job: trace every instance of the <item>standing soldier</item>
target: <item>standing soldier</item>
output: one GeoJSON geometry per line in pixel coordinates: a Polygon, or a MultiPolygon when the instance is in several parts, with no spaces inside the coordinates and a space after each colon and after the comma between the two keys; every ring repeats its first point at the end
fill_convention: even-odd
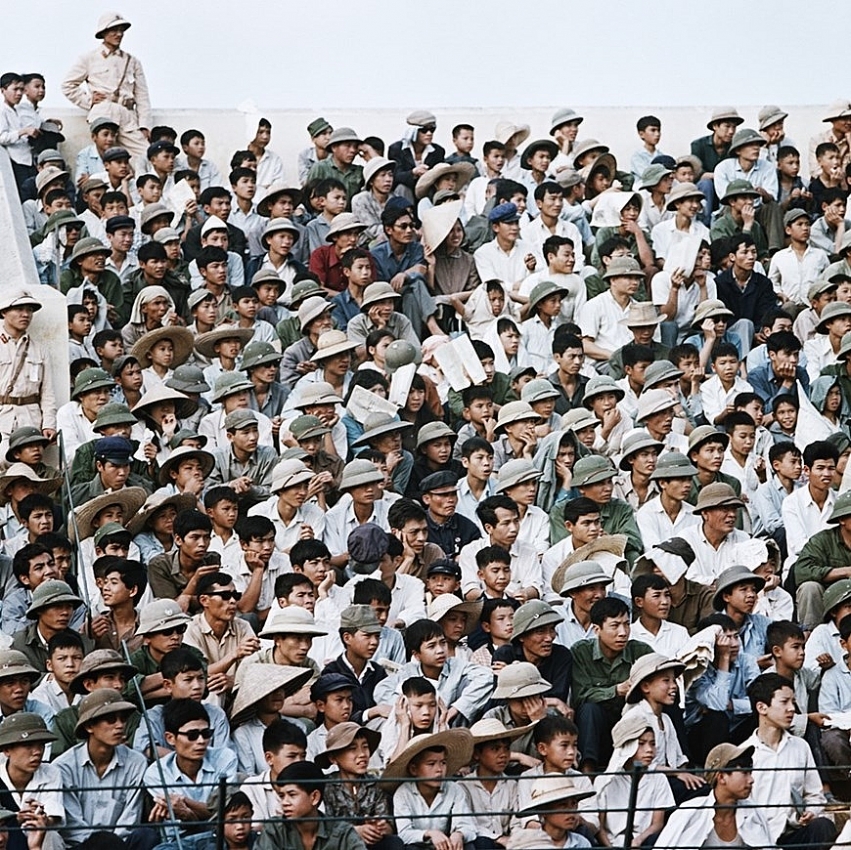
{"type": "Polygon", "coordinates": [[[148,89],[141,62],[121,49],[124,33],[132,25],[117,12],[108,12],[100,17],[95,37],[103,42],[103,47],[83,55],[72,68],[62,84],[62,93],[74,104],[89,111],[88,119],[90,123],[97,117],[109,117],[119,126],[117,144],[126,149],[135,157],[146,157],[151,124],[151,113],[148,89]]]}
{"type": "Polygon", "coordinates": [[[5,446],[12,432],[22,426],[36,426],[50,440],[56,435],[56,416],[57,410],[48,353],[45,347],[31,337],[28,331],[34,313],[43,305],[27,290],[11,290],[0,295],[0,317],[2,321],[0,328],[0,438],[5,446]]]}

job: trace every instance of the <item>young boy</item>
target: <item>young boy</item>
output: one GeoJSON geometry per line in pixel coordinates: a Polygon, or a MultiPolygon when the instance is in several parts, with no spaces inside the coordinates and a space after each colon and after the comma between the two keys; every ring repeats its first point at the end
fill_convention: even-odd
{"type": "Polygon", "coordinates": [[[560,396],[556,401],[555,412],[562,415],[581,406],[584,394],[584,390],[589,380],[588,376],[582,373],[585,357],[581,339],[564,326],[556,329],[552,346],[552,355],[558,370],[549,376],[550,381],[556,389],[560,390],[560,396]]]}
{"type": "Polygon", "coordinates": [[[320,676],[310,687],[310,697],[315,706],[317,727],[307,737],[307,759],[312,760],[325,750],[325,744],[329,731],[339,724],[350,721],[353,709],[353,682],[349,677],[336,673],[328,673],[320,676]]]}
{"type": "Polygon", "coordinates": [[[274,328],[270,323],[256,318],[259,307],[257,292],[251,286],[242,286],[231,289],[231,297],[236,315],[236,326],[245,329],[249,329],[254,333],[246,343],[244,347],[253,342],[264,342],[278,346],[280,343],[274,328]]]}
{"type": "Polygon", "coordinates": [[[486,643],[474,651],[471,658],[472,662],[490,668],[496,674],[506,666],[506,661],[495,659],[496,650],[502,647],[510,647],[513,630],[513,620],[515,608],[515,600],[492,598],[488,598],[484,600],[479,622],[480,627],[486,638],[486,643]]]}
{"type": "Polygon", "coordinates": [[[452,164],[460,162],[467,162],[474,165],[478,165],[478,160],[472,156],[472,152],[475,142],[475,130],[473,126],[469,124],[458,124],[452,128],[452,140],[455,147],[455,151],[446,157],[445,162],[452,164]]]}
{"type": "Polygon", "coordinates": [[[32,692],[32,698],[46,704],[57,714],[80,700],[80,696],[71,691],[71,683],[79,673],[83,658],[83,644],[78,634],[70,629],[55,634],[49,642],[47,668],[48,674],[32,692]]]}
{"type": "MultiPolygon", "coordinates": [[[[518,808],[520,812],[519,825],[525,827],[535,820],[527,814],[532,798],[533,778],[555,774],[570,777],[589,797],[593,794],[591,781],[580,773],[576,768],[578,754],[578,730],[572,720],[558,715],[547,715],[537,721],[532,731],[532,739],[536,755],[540,761],[533,767],[521,773],[518,788],[518,808]]],[[[592,836],[596,833],[600,824],[594,806],[583,807],[584,814],[580,822],[592,836]]]]}
{"type": "Polygon", "coordinates": [[[92,321],[87,309],[79,304],[72,304],[67,307],[69,342],[69,362],[82,358],[88,358],[98,362],[98,357],[89,338],[92,326],[92,321]]]}
{"type": "Polygon", "coordinates": [[[390,781],[410,776],[416,781],[403,783],[394,791],[393,802],[398,836],[407,845],[426,842],[436,847],[455,847],[476,840],[477,832],[474,824],[468,813],[467,798],[458,783],[446,782],[447,777],[456,775],[461,767],[468,765],[472,757],[473,739],[468,729],[453,729],[445,732],[417,737],[385,768],[382,779],[390,781]]]}
{"type": "MultiPolygon", "coordinates": [[[[592,846],[588,838],[576,831],[581,822],[581,818],[577,814],[578,801],[594,797],[594,791],[586,788],[573,777],[547,776],[535,780],[532,785],[528,807],[520,812],[521,816],[536,819],[540,825],[540,831],[547,837],[533,838],[537,832],[530,829],[519,830],[517,841],[527,840],[525,836],[530,836],[530,843],[542,844],[546,841],[547,846],[569,848],[584,848],[592,846]]],[[[507,846],[528,846],[525,844],[514,844],[511,838],[507,846]]],[[[592,836],[596,833],[596,829],[587,830],[592,836]]]]}
{"type": "Polygon", "coordinates": [[[315,759],[317,766],[325,770],[331,768],[324,794],[325,816],[352,823],[355,831],[368,847],[378,847],[382,850],[402,850],[404,845],[400,839],[392,834],[389,800],[375,782],[365,781],[371,757],[376,750],[380,739],[379,733],[352,722],[343,722],[329,732],[325,748],[315,759]]]}
{"type": "Polygon", "coordinates": [[[347,195],[345,185],[340,181],[333,178],[328,178],[320,183],[314,191],[314,196],[319,201],[320,214],[307,225],[307,235],[309,251],[311,252],[327,244],[326,237],[330,229],[332,220],[341,213],[345,212],[347,205],[347,195]]]}
{"type": "Polygon", "coordinates": [[[265,822],[254,850],[275,850],[286,847],[309,847],[315,850],[362,850],[365,846],[361,838],[350,824],[339,820],[325,819],[319,808],[323,802],[325,778],[321,768],[311,762],[296,762],[286,766],[275,778],[275,789],[281,800],[282,817],[265,822]]]}
{"type": "Polygon", "coordinates": [[[774,421],[769,430],[777,442],[795,442],[799,410],[799,402],[796,395],[781,395],[774,401],[773,410],[774,421]]]}
{"type": "Polygon", "coordinates": [[[734,399],[739,393],[753,392],[752,386],[738,375],[740,366],[739,353],[735,345],[728,342],[718,342],[712,347],[709,357],[714,375],[701,385],[700,392],[701,404],[704,416],[709,423],[716,425],[722,425],[728,416],[734,412],[734,399]]]}
{"type": "Polygon", "coordinates": [[[638,618],[631,624],[631,636],[651,647],[654,652],[669,658],[676,657],[685,646],[689,638],[688,630],[668,619],[671,609],[671,591],[669,583],[660,575],[640,575],[633,580],[631,591],[633,610],[638,612],[638,618]]]}
{"type": "Polygon", "coordinates": [[[809,217],[805,209],[795,208],[785,213],[783,220],[785,232],[789,239],[788,247],[776,252],[771,259],[768,275],[774,286],[774,290],[781,302],[781,308],[787,306],[798,308],[807,306],[807,286],[822,275],[829,262],[828,254],[821,249],[811,245],[809,240],[811,228],[809,217]]]}
{"type": "Polygon", "coordinates": [[[505,772],[511,759],[511,741],[527,733],[529,728],[508,729],[496,719],[483,719],[474,724],[470,730],[474,744],[473,759],[476,765],[468,780],[462,785],[468,801],[468,810],[479,834],[478,846],[497,849],[504,846],[510,834],[512,817],[518,806],[518,790],[516,781],[507,777],[505,772]]]}
{"type": "Polygon", "coordinates": [[[758,717],[758,728],[745,743],[754,747],[754,780],[751,799],[756,806],[764,807],[773,844],[792,844],[805,848],[829,848],[837,836],[831,815],[823,813],[826,801],[813,757],[806,742],[789,734],[795,715],[795,696],[792,682],[776,673],[764,673],[755,679],[747,690],[752,712],[758,717]]]}
{"type": "Polygon", "coordinates": [[[653,115],[648,115],[640,118],[637,122],[636,127],[638,135],[642,143],[642,147],[632,155],[630,165],[631,171],[636,180],[640,180],[644,172],[651,164],[654,158],[663,154],[658,149],[658,145],[661,138],[661,121],[653,115]]]}
{"type": "Polygon", "coordinates": [[[572,649],[574,662],[573,673],[574,700],[577,708],[577,723],[582,746],[583,768],[588,772],[592,772],[611,758],[610,732],[621,712],[629,689],[628,677],[631,666],[640,657],[653,651],[646,644],[630,639],[629,609],[625,602],[615,597],[606,597],[596,602],[591,609],[590,616],[596,637],[577,642],[572,649]]]}
{"type": "Polygon", "coordinates": [[[628,824],[631,820],[633,846],[650,846],[663,827],[667,810],[674,807],[675,799],[665,778],[659,770],[649,770],[635,780],[628,774],[637,763],[649,768],[654,764],[658,752],[655,729],[642,714],[631,712],[619,721],[612,730],[614,752],[605,774],[595,779],[596,802],[601,811],[601,844],[617,847],[624,843],[628,824]],[[635,818],[630,820],[628,810],[635,791],[635,818]]]}
{"type": "Polygon", "coordinates": [[[281,816],[281,800],[274,787],[273,778],[277,776],[290,764],[305,761],[307,744],[305,734],[299,727],[283,718],[277,718],[264,729],[262,740],[264,758],[268,768],[257,776],[249,777],[239,789],[250,799],[255,819],[253,827],[259,833],[264,822],[281,816]]]}
{"type": "Polygon", "coordinates": [[[756,425],[752,417],[746,412],[735,409],[735,398],[732,412],[724,418],[724,429],[730,438],[721,471],[731,477],[735,478],[740,482],[742,494],[747,497],[748,504],[753,499],[759,486],[766,481],[766,465],[765,458],[754,451],[756,439],[756,425]]]}

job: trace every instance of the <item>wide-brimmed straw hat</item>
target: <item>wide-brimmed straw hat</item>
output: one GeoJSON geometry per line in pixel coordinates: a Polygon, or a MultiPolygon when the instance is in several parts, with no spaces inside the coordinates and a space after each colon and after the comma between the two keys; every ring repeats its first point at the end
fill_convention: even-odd
{"type": "Polygon", "coordinates": [[[446,749],[446,776],[456,775],[461,768],[469,764],[473,755],[473,737],[467,728],[455,728],[443,732],[417,735],[411,739],[401,753],[386,766],[381,777],[382,781],[401,780],[408,776],[408,766],[415,757],[425,750],[436,748],[446,749]]]}
{"type": "Polygon", "coordinates": [[[133,346],[130,353],[137,358],[140,364],[147,364],[149,352],[156,344],[164,340],[169,340],[173,343],[174,355],[171,368],[174,368],[186,362],[191,355],[195,339],[192,333],[188,329],[176,326],[165,326],[146,332],[133,346]]]}
{"type": "Polygon", "coordinates": [[[180,392],[162,384],[158,384],[157,386],[145,393],[131,410],[134,415],[147,414],[154,405],[169,401],[173,402],[175,406],[175,414],[178,419],[184,419],[193,414],[198,408],[198,401],[180,392]]]}
{"type": "Polygon", "coordinates": [[[418,200],[425,197],[433,186],[443,177],[452,174],[456,175],[456,191],[460,191],[471,181],[476,174],[476,169],[473,164],[466,162],[449,163],[443,162],[435,165],[419,177],[415,186],[415,195],[418,200]]]}
{"type": "Polygon", "coordinates": [[[308,683],[313,676],[313,669],[273,664],[250,663],[244,665],[238,678],[238,686],[230,715],[231,724],[235,727],[250,716],[259,701],[281,688],[287,697],[296,693],[308,683]]]}
{"type": "Polygon", "coordinates": [[[146,501],[147,494],[143,487],[125,487],[110,493],[105,493],[88,500],[74,511],[75,522],[69,523],[69,535],[74,542],[75,529],[79,532],[80,540],[84,540],[93,535],[95,530],[92,522],[100,512],[111,505],[117,504],[123,506],[125,522],[135,515],[146,501]]]}
{"type": "Polygon", "coordinates": [[[63,485],[63,477],[45,478],[40,478],[29,465],[19,462],[14,462],[0,478],[0,505],[7,505],[10,498],[4,494],[10,484],[20,479],[26,479],[31,483],[35,491],[49,496],[63,485]]]}
{"type": "Polygon", "coordinates": [[[250,341],[254,332],[251,328],[242,328],[235,326],[225,325],[200,335],[194,339],[194,346],[198,353],[211,360],[216,357],[215,344],[227,339],[239,339],[243,347],[250,341]]]}
{"type": "Polygon", "coordinates": [[[679,661],[654,652],[643,656],[635,661],[630,668],[629,680],[629,689],[625,697],[626,703],[637,703],[641,698],[640,685],[650,677],[659,673],[670,670],[678,677],[685,669],[685,665],[679,661]]]}
{"type": "Polygon", "coordinates": [[[426,254],[432,254],[444,242],[460,217],[463,205],[463,201],[457,200],[431,207],[422,214],[423,247],[426,254]]]}

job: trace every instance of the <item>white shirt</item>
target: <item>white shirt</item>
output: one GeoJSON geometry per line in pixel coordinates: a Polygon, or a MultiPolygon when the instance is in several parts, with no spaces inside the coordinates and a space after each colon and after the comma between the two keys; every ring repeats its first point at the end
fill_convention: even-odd
{"type": "Polygon", "coordinates": [[[779,250],[771,258],[768,275],[773,284],[775,293],[802,305],[808,306],[807,289],[812,282],[818,279],[829,263],[828,254],[822,249],[808,245],[802,258],[790,247],[779,250]]]}
{"type": "Polygon", "coordinates": [[[821,370],[828,366],[839,362],[836,354],[833,349],[828,335],[818,334],[811,339],[807,340],[804,344],[803,350],[806,357],[806,370],[811,382],[820,376],[821,370]]]}
{"type": "Polygon", "coordinates": [[[679,536],[690,544],[697,557],[686,573],[686,577],[701,584],[712,584],[724,570],[741,562],[738,548],[739,544],[750,541],[751,536],[740,530],[734,528],[725,538],[717,549],[708,541],[703,532],[702,524],[698,523],[683,530],[679,536]]]}
{"type": "Polygon", "coordinates": [[[700,517],[693,513],[693,507],[686,503],[682,503],[680,512],[672,523],[662,505],[660,499],[656,497],[648,501],[637,510],[635,516],[644,545],[647,550],[663,541],[675,536],[679,537],[687,527],[700,525],[700,517]]]}
{"type": "Polygon", "coordinates": [[[816,659],[823,654],[829,654],[836,664],[840,665],[844,663],[844,651],[840,643],[840,633],[837,625],[832,620],[815,627],[805,645],[805,656],[804,667],[820,675],[822,670],[816,659]]]}
{"type": "MultiPolygon", "coordinates": [[[[595,789],[600,788],[597,792],[596,803],[600,810],[606,810],[605,831],[612,847],[623,846],[628,821],[632,779],[629,774],[624,773],[609,777],[598,777],[595,781],[595,789]],[[609,780],[601,783],[601,779],[609,780]]],[[[667,779],[663,773],[651,770],[640,777],[638,784],[634,820],[634,835],[640,834],[650,826],[656,810],[675,807],[674,797],[667,779]]]]}
{"type": "Polygon", "coordinates": [[[296,511],[292,520],[287,524],[282,520],[277,509],[278,495],[274,494],[266,500],[250,508],[248,512],[249,516],[264,516],[271,520],[275,527],[276,533],[276,549],[285,555],[300,538],[302,523],[311,527],[315,539],[320,540],[324,538],[326,523],[326,515],[320,508],[310,503],[305,503],[296,511]]]}
{"type": "Polygon", "coordinates": [[[571,222],[565,219],[558,218],[554,233],[547,227],[539,216],[521,227],[521,238],[532,246],[539,268],[546,268],[546,258],[543,253],[544,242],[553,235],[569,238],[573,242],[575,253],[575,263],[574,272],[580,273],[585,264],[582,238],[578,228],[571,222]]]}
{"type": "MultiPolygon", "coordinates": [[[[723,160],[715,167],[714,174],[715,191],[718,198],[722,198],[726,192],[730,183],[735,180],[747,180],[756,189],[765,189],[776,201],[779,192],[778,185],[777,169],[775,164],[759,158],[747,172],[743,169],[738,159],[735,155],[723,160]]],[[[763,202],[762,198],[754,198],[754,206],[759,207],[763,202]]]]}
{"type": "MultiPolygon", "coordinates": [[[[201,419],[198,430],[199,434],[208,437],[208,443],[206,450],[211,452],[217,449],[228,449],[230,442],[227,438],[227,432],[224,426],[226,416],[223,407],[206,415],[201,419]]],[[[272,422],[265,414],[255,411],[255,415],[258,419],[259,445],[273,446],[272,431],[272,422]]]]}
{"type": "Polygon", "coordinates": [[[226,542],[214,532],[211,535],[211,539],[209,551],[219,554],[223,571],[235,575],[239,569],[243,560],[242,551],[238,535],[234,531],[226,542]]]}
{"type": "MultiPolygon", "coordinates": [[[[674,319],[677,323],[680,342],[687,336],[693,323],[696,309],[700,301],[700,289],[696,282],[679,287],[677,303],[677,310],[674,319]]],[[[652,303],[661,309],[666,304],[671,290],[671,278],[669,272],[663,270],[654,275],[651,283],[652,303]]],[[[706,273],[706,299],[717,299],[717,291],[714,276],[710,271],[706,273]]]]}
{"type": "Polygon", "coordinates": [[[479,276],[483,282],[493,279],[501,280],[508,292],[514,284],[524,279],[530,273],[525,264],[525,257],[530,253],[534,254],[534,247],[519,238],[512,249],[506,253],[499,245],[496,238],[475,250],[474,259],[479,276]]]}
{"type": "Polygon", "coordinates": [[[638,222],[639,227],[647,233],[650,233],[655,226],[661,222],[673,218],[676,213],[667,209],[667,195],[663,203],[662,209],[660,209],[653,204],[650,190],[642,189],[637,191],[643,201],[640,212],[638,222]]]}
{"type": "Polygon", "coordinates": [[[463,210],[466,215],[467,220],[483,213],[487,201],[486,194],[488,185],[493,178],[485,176],[480,176],[473,179],[466,188],[463,210]]]}
{"type": "Polygon", "coordinates": [[[636,302],[631,298],[624,309],[617,303],[609,289],[584,304],[578,314],[578,322],[584,337],[590,338],[598,346],[612,353],[633,341],[633,335],[625,323],[631,304],[636,302]]]}
{"type": "Polygon", "coordinates": [[[785,529],[788,552],[788,562],[792,564],[808,540],[818,532],[831,527],[827,521],[833,509],[836,499],[836,492],[832,488],[828,490],[823,509],[820,509],[811,496],[809,486],[804,486],[794,490],[784,498],[781,509],[781,513],[785,529]]]}
{"type": "Polygon", "coordinates": [[[713,374],[710,378],[702,383],[700,389],[700,396],[703,413],[708,423],[714,425],[716,417],[729,405],[733,404],[735,398],[739,393],[753,392],[752,386],[737,375],[730,390],[725,390],[717,374],[713,374]]]}
{"type": "Polygon", "coordinates": [[[25,808],[27,799],[33,798],[44,807],[46,816],[64,821],[65,812],[62,794],[62,780],[60,771],[55,765],[43,763],[38,767],[23,792],[17,791],[8,774],[8,760],[4,759],[0,769],[0,778],[20,810],[25,808]]]}
{"type": "Polygon", "coordinates": [[[262,156],[257,162],[256,186],[257,188],[256,197],[261,198],[267,193],[269,188],[276,182],[285,182],[285,171],[281,157],[266,147],[262,156]]]}
{"type": "Polygon", "coordinates": [[[535,286],[540,282],[549,281],[555,282],[564,288],[566,292],[562,294],[561,320],[567,322],[575,322],[580,308],[587,302],[587,289],[583,280],[576,274],[567,275],[558,273],[551,273],[545,265],[542,271],[537,271],[523,280],[517,293],[528,298],[535,286]]]}
{"type": "Polygon", "coordinates": [[[800,809],[818,815],[822,814],[826,800],[822,791],[822,784],[808,744],[802,739],[784,732],[776,751],[763,743],[755,732],[744,744],[754,747],[753,762],[753,787],[750,800],[764,809],[774,843],[788,827],[796,827],[800,809]]]}
{"type": "MultiPolygon", "coordinates": [[[[630,639],[637,640],[647,644],[656,652],[668,658],[676,657],[689,640],[688,630],[682,626],[668,621],[662,621],[658,633],[654,635],[642,624],[640,620],[636,620],[630,626],[630,639]]],[[[657,737],[657,749],[660,744],[657,737]]]]}
{"type": "MultiPolygon", "coordinates": [[[[509,551],[511,558],[511,581],[504,592],[510,596],[518,592],[525,587],[536,587],[539,596],[543,596],[543,583],[540,558],[534,548],[515,540],[509,551]]],[[[462,571],[462,592],[465,597],[469,591],[484,591],[484,586],[479,580],[477,574],[476,554],[482,549],[493,544],[486,534],[485,536],[464,546],[459,554],[458,561],[462,571]]]]}
{"type": "MultiPolygon", "coordinates": [[[[324,541],[332,556],[340,555],[348,552],[348,535],[361,524],[355,515],[353,502],[349,499],[340,502],[326,512],[327,528],[324,541]]],[[[378,499],[374,502],[371,517],[365,521],[377,524],[382,528],[389,528],[387,517],[389,504],[382,499],[378,499]]]]}
{"type": "Polygon", "coordinates": [[[547,374],[553,363],[552,345],[558,323],[558,318],[547,327],[537,314],[521,324],[522,345],[526,352],[529,364],[535,368],[538,374],[547,374]]]}
{"type": "Polygon", "coordinates": [[[534,549],[539,555],[543,555],[549,547],[549,515],[539,507],[532,505],[527,508],[527,512],[521,521],[517,541],[534,549]]]}
{"type": "Polygon", "coordinates": [[[70,468],[77,449],[82,445],[95,439],[99,436],[93,429],[93,423],[88,420],[84,414],[79,401],[69,401],[57,410],[57,429],[63,432],[65,459],[70,468]]]}
{"type": "Polygon", "coordinates": [[[711,238],[709,229],[695,217],[691,222],[688,231],[681,231],[676,228],[676,216],[665,220],[655,226],[651,232],[651,240],[656,258],[664,260],[673,245],[689,236],[696,236],[710,244],[711,238]]]}

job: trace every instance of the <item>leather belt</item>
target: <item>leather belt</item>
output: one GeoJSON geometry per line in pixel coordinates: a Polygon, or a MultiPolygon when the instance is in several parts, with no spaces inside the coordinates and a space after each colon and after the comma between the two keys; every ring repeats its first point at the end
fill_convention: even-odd
{"type": "Polygon", "coordinates": [[[19,406],[38,404],[40,401],[40,395],[31,395],[24,397],[7,397],[2,400],[4,404],[19,406]]]}

